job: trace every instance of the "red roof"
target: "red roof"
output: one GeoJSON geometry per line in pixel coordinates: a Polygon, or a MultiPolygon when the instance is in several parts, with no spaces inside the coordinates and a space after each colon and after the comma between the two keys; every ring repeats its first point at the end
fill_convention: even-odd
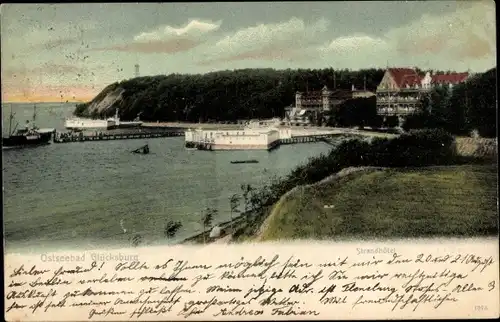
{"type": "Polygon", "coordinates": [[[447,84],[451,83],[452,84],[457,84],[463,82],[468,78],[469,74],[468,72],[463,72],[465,73],[459,73],[441,74],[437,74],[432,76],[432,83],[442,84],[446,83],[447,84]]]}
{"type": "Polygon", "coordinates": [[[398,87],[403,88],[401,87],[406,87],[406,85],[412,86],[418,84],[419,86],[421,82],[421,78],[416,71],[416,70],[409,68],[389,68],[388,71],[390,72],[398,87]]]}

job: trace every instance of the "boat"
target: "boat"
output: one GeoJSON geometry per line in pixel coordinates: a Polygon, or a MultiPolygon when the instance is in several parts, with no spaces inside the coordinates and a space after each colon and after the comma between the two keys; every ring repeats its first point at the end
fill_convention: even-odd
{"type": "Polygon", "coordinates": [[[118,109],[117,109],[114,117],[106,119],[107,120],[101,119],[94,119],[75,117],[66,119],[64,124],[65,128],[71,130],[75,131],[79,131],[89,129],[110,129],[115,128],[118,118],[118,109]]]}
{"type": "Polygon", "coordinates": [[[114,117],[109,118],[105,120],[103,119],[92,119],[75,117],[66,119],[64,127],[71,130],[96,129],[105,129],[107,130],[119,128],[131,128],[138,127],[142,126],[143,122],[139,120],[139,115],[132,121],[121,121],[119,117],[119,109],[116,110],[114,117]]]}
{"type": "Polygon", "coordinates": [[[25,128],[16,130],[17,124],[16,125],[13,132],[11,128],[14,115],[12,111],[12,105],[11,110],[9,124],[9,133],[7,137],[2,137],[2,149],[10,148],[23,147],[44,145],[49,144],[55,132],[55,129],[42,129],[38,128],[35,124],[36,114],[36,104],[34,107],[33,121],[30,125],[29,119],[26,123],[25,128]]]}
{"type": "Polygon", "coordinates": [[[148,144],[145,145],[137,149],[132,151],[132,153],[143,154],[148,154],[149,152],[149,148],[148,144]]]}
{"type": "Polygon", "coordinates": [[[115,115],[115,127],[118,128],[133,128],[142,126],[143,122],[139,120],[140,114],[139,112],[139,115],[132,121],[120,121],[119,117],[118,119],[118,114],[115,115]]]}
{"type": "Polygon", "coordinates": [[[251,163],[259,163],[259,161],[257,160],[237,160],[235,161],[229,161],[233,164],[251,163]]]}
{"type": "Polygon", "coordinates": [[[79,131],[85,129],[107,129],[114,128],[115,124],[114,120],[110,119],[106,120],[95,119],[77,118],[69,118],[71,119],[66,119],[64,125],[66,129],[79,131]]]}

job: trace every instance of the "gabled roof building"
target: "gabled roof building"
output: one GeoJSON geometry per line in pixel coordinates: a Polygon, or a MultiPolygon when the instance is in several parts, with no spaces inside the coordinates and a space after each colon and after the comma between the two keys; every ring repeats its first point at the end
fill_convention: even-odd
{"type": "Polygon", "coordinates": [[[377,89],[377,108],[378,114],[386,116],[404,116],[416,112],[420,106],[422,95],[426,93],[435,86],[448,86],[451,88],[455,85],[466,81],[470,73],[460,73],[438,74],[432,75],[430,71],[424,75],[420,75],[415,69],[409,68],[388,68],[385,73],[377,89]]]}

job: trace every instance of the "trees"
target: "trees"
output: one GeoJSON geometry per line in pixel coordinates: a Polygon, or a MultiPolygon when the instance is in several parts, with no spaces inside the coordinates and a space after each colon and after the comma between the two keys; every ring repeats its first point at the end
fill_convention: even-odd
{"type": "Polygon", "coordinates": [[[211,224],[212,226],[213,218],[218,214],[218,210],[216,208],[212,208],[208,207],[202,215],[203,235],[203,239],[205,244],[206,242],[206,236],[207,228],[210,228],[211,224]]]}
{"type": "MultiPolygon", "coordinates": [[[[123,89],[122,99],[114,101],[107,109],[97,112],[97,117],[112,116],[116,107],[120,107],[121,119],[134,119],[139,112],[143,112],[141,118],[145,121],[185,121],[196,122],[210,119],[222,121],[235,121],[239,119],[280,117],[284,115],[284,108],[294,103],[296,91],[319,90],[325,85],[330,88],[334,87],[333,69],[323,69],[278,70],[270,69],[244,69],[232,71],[221,71],[198,75],[183,75],[177,74],[139,77],[111,84],[90,102],[78,105],[75,115],[86,116],[89,112],[88,108],[92,102],[98,103],[115,90],[123,89]]],[[[335,85],[337,89],[350,89],[352,84],[361,89],[366,75],[367,90],[374,90],[385,72],[380,69],[367,69],[358,71],[340,70],[335,71],[336,77],[335,85]]]]}
{"type": "Polygon", "coordinates": [[[173,238],[181,227],[182,227],[182,223],[178,221],[174,221],[170,220],[167,224],[164,229],[164,234],[166,238],[173,238]]]}
{"type": "MultiPolygon", "coordinates": [[[[141,119],[145,121],[175,121],[204,122],[208,120],[229,121],[233,122],[241,119],[258,118],[282,117],[286,106],[294,105],[296,91],[320,90],[325,85],[330,88],[350,90],[352,84],[357,88],[363,88],[366,76],[366,89],[374,91],[381,80],[385,71],[381,69],[368,69],[356,71],[325,69],[276,70],[272,69],[244,69],[232,71],[221,71],[198,75],[186,75],[176,74],[141,77],[110,84],[90,102],[77,105],[74,113],[79,116],[107,117],[113,115],[115,108],[119,107],[122,120],[133,119],[142,111],[141,119]],[[90,103],[100,103],[108,94],[122,92],[122,99],[113,101],[107,108],[100,111],[90,111],[90,103]]],[[[455,134],[464,134],[474,129],[484,136],[496,136],[496,67],[469,80],[466,84],[456,85],[451,92],[445,87],[433,90],[429,96],[424,97],[423,104],[429,113],[424,117],[432,117],[439,126],[455,134]]],[[[349,126],[376,125],[380,123],[380,117],[376,116],[376,97],[350,99],[327,114],[328,125],[349,126]]],[[[389,120],[389,124],[398,125],[397,120],[389,120]]]]}
{"type": "Polygon", "coordinates": [[[477,77],[473,77],[470,82],[464,84],[464,88],[467,92],[467,103],[465,111],[465,121],[466,127],[469,131],[473,130],[477,130],[481,136],[490,137],[496,137],[496,116],[497,112],[496,81],[496,67],[482,74],[477,77]]]}
{"type": "Polygon", "coordinates": [[[376,106],[376,96],[366,98],[355,98],[347,100],[330,110],[326,115],[328,118],[328,125],[333,126],[345,127],[360,126],[374,126],[380,124],[377,113],[376,106]]]}
{"type": "Polygon", "coordinates": [[[247,223],[249,220],[249,215],[251,207],[251,201],[250,199],[253,188],[251,185],[247,184],[242,184],[244,185],[241,185],[242,194],[244,201],[244,209],[245,219],[247,223]]]}
{"type": "Polygon", "coordinates": [[[142,244],[143,240],[143,236],[142,235],[137,233],[130,237],[129,239],[131,242],[132,246],[137,247],[141,244],[142,244]]]}
{"type": "Polygon", "coordinates": [[[422,102],[423,112],[409,117],[403,126],[406,130],[410,129],[427,128],[442,128],[455,135],[467,135],[476,130],[481,136],[490,137],[496,137],[496,67],[486,72],[477,76],[469,78],[467,82],[456,85],[451,89],[446,86],[435,87],[429,94],[423,97],[422,102]]]}
{"type": "Polygon", "coordinates": [[[231,222],[230,224],[231,228],[231,232],[234,233],[233,226],[233,214],[238,212],[238,208],[240,200],[240,196],[237,194],[233,194],[230,198],[230,218],[231,222]]]}

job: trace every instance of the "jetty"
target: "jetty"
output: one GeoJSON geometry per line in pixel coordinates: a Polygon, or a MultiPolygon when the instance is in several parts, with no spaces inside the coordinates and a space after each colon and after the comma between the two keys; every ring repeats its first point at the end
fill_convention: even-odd
{"type": "Polygon", "coordinates": [[[253,150],[257,149],[269,151],[281,145],[305,143],[323,142],[332,145],[336,145],[332,142],[336,137],[349,136],[368,137],[366,138],[380,137],[389,138],[397,136],[397,134],[346,128],[298,128],[277,126],[275,127],[246,127],[242,129],[224,130],[207,130],[197,129],[193,130],[189,129],[185,132],[185,147],[189,149],[208,150],[208,151],[221,150],[253,150]]]}
{"type": "Polygon", "coordinates": [[[343,133],[325,133],[323,134],[315,134],[307,135],[293,136],[289,138],[280,139],[279,141],[280,145],[294,144],[303,143],[308,143],[321,142],[330,143],[330,139],[340,136],[346,135],[343,133]]]}
{"type": "Polygon", "coordinates": [[[56,132],[55,136],[53,140],[54,143],[66,143],[77,142],[98,141],[120,140],[141,139],[157,138],[170,137],[175,137],[184,136],[184,133],[181,131],[163,129],[165,130],[158,131],[124,132],[120,133],[108,132],[96,132],[88,133],[80,132],[76,133],[72,132],[56,132]]]}

